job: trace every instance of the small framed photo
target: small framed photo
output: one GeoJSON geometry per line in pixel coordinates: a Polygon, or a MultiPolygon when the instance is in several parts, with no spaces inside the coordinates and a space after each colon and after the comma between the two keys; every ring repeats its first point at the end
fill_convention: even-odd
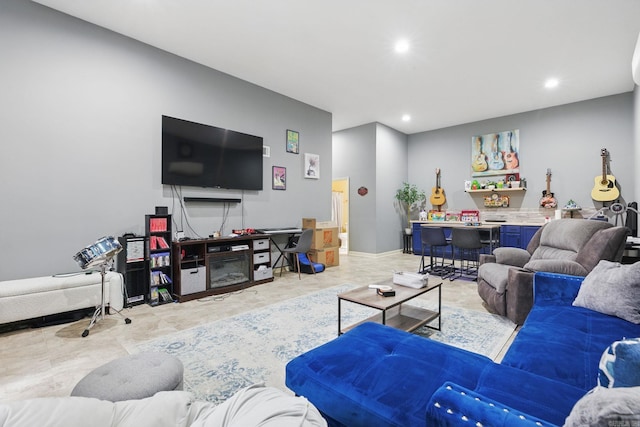
{"type": "Polygon", "coordinates": [[[286,168],[278,166],[272,166],[272,190],[286,190],[286,168]]]}
{"type": "Polygon", "coordinates": [[[292,130],[287,130],[286,135],[286,152],[297,154],[299,154],[299,132],[292,130]]]}
{"type": "Polygon", "coordinates": [[[305,153],[304,158],[304,177],[311,179],[320,179],[320,164],[319,155],[310,153],[305,153]]]}

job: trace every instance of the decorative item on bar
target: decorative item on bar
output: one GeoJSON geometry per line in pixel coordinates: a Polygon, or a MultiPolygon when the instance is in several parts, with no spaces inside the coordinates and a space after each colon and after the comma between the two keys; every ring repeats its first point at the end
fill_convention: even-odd
{"type": "Polygon", "coordinates": [[[397,285],[414,288],[422,288],[427,286],[429,275],[428,273],[424,274],[417,273],[403,272],[394,272],[393,279],[393,283],[397,285]]]}

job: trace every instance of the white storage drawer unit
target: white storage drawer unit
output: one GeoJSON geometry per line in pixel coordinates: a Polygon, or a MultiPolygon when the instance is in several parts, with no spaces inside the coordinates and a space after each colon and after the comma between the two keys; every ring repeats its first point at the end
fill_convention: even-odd
{"type": "Polygon", "coordinates": [[[185,295],[194,293],[198,292],[202,292],[206,290],[206,266],[201,266],[196,268],[183,268],[181,271],[181,295],[185,295]]]}
{"type": "Polygon", "coordinates": [[[271,239],[268,238],[264,239],[259,239],[253,240],[253,249],[254,251],[261,250],[270,250],[270,240],[271,239]]]}
{"type": "Polygon", "coordinates": [[[258,281],[266,279],[269,279],[273,277],[273,272],[271,267],[266,268],[254,270],[254,281],[258,281]]]}
{"type": "Polygon", "coordinates": [[[262,264],[271,262],[270,261],[270,255],[267,251],[266,253],[254,253],[253,256],[253,261],[254,265],[262,264]]]}

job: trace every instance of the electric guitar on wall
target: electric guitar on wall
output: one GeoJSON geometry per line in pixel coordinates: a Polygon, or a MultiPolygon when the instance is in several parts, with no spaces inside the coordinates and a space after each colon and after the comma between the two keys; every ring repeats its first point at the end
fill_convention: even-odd
{"type": "Polygon", "coordinates": [[[591,195],[594,200],[602,202],[613,201],[620,197],[620,193],[616,185],[616,179],[613,175],[607,174],[607,158],[609,154],[607,149],[603,148],[601,151],[602,163],[602,176],[595,176],[595,184],[592,190],[591,195]]]}
{"type": "Polygon", "coordinates": [[[551,170],[547,168],[546,178],[547,186],[546,191],[543,190],[541,199],[540,200],[540,206],[545,208],[549,208],[549,209],[557,207],[557,201],[554,196],[554,194],[550,190],[551,174],[551,170]]]}
{"type": "Polygon", "coordinates": [[[440,170],[438,167],[436,170],[436,186],[432,188],[432,193],[430,197],[430,201],[432,205],[440,207],[444,204],[446,200],[444,192],[440,185],[440,170]]]}

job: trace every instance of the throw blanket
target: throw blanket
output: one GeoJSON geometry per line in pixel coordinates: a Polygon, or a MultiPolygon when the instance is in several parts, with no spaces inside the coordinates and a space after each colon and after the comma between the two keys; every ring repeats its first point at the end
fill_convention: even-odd
{"type": "Polygon", "coordinates": [[[277,389],[260,385],[254,385],[241,390],[218,407],[208,402],[193,401],[191,393],[180,391],[159,392],[151,398],[118,402],[109,402],[91,398],[77,397],[42,398],[0,404],[0,427],[47,427],[51,426],[82,427],[89,425],[93,427],[242,427],[252,426],[271,427],[327,427],[326,423],[315,407],[304,398],[291,396],[277,389]]]}

